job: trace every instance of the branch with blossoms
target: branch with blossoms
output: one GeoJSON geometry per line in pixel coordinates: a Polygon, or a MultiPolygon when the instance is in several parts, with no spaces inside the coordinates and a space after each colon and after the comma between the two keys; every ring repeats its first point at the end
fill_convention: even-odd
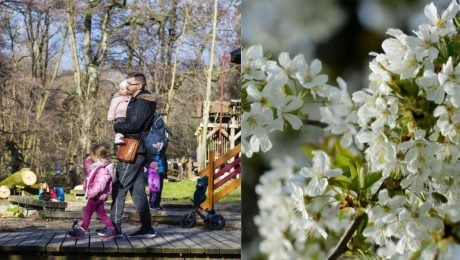
{"type": "Polygon", "coordinates": [[[252,46],[244,50],[242,68],[244,103],[242,143],[243,153],[249,158],[255,153],[276,150],[271,139],[271,132],[282,131],[288,128],[298,132],[309,122],[322,127],[331,137],[326,137],[320,149],[307,148],[306,164],[299,165],[289,156],[272,161],[272,169],[262,175],[256,189],[260,214],[254,218],[263,239],[259,249],[271,259],[335,259],[343,255],[364,257],[377,256],[384,259],[417,257],[421,259],[445,258],[459,242],[460,218],[460,79],[460,20],[457,16],[460,8],[456,1],[452,1],[445,11],[439,12],[432,2],[424,10],[429,22],[421,25],[411,36],[398,29],[388,29],[389,38],[382,43],[383,53],[371,53],[374,58],[370,63],[369,85],[365,89],[349,94],[345,80],[337,78],[337,86],[328,84],[328,76],[321,73],[322,65],[318,59],[308,63],[301,54],[291,59],[289,53],[281,53],[276,61],[265,58],[262,46],[252,46]],[[307,106],[310,102],[318,104],[319,122],[310,121],[307,106]]]}

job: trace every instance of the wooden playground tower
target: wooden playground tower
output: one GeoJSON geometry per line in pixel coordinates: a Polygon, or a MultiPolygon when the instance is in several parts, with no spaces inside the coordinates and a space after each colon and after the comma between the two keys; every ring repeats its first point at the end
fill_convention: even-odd
{"type": "MultiPolygon", "coordinates": [[[[214,156],[218,157],[226,153],[240,143],[241,129],[241,101],[239,100],[233,99],[229,101],[215,101],[211,102],[207,135],[207,147],[206,151],[214,151],[214,156]]],[[[197,161],[203,158],[199,158],[202,140],[204,138],[202,129],[203,125],[201,123],[195,134],[197,137],[198,148],[197,146],[197,161]]],[[[208,162],[208,154],[205,154],[205,161],[208,162]]],[[[201,111],[197,111],[200,115],[201,115],[201,111]]],[[[199,107],[201,107],[200,103],[199,107]]]]}
{"type": "MultiPolygon", "coordinates": [[[[196,132],[198,146],[197,149],[198,162],[202,161],[201,155],[205,157],[206,167],[200,169],[199,176],[208,176],[207,200],[200,205],[204,209],[213,209],[215,203],[241,185],[241,100],[237,99],[232,99],[229,101],[223,101],[224,77],[223,73],[220,86],[221,90],[221,99],[211,102],[209,113],[209,121],[207,125],[207,135],[203,136],[203,124],[201,123],[196,132]],[[205,154],[200,153],[203,138],[207,139],[207,145],[205,154]]],[[[231,53],[230,62],[240,64],[240,48],[231,53]]],[[[202,114],[202,104],[199,104],[197,113],[201,118],[202,114]]],[[[223,59],[222,65],[225,66],[226,59],[223,59]]]]}
{"type": "MultiPolygon", "coordinates": [[[[200,170],[199,175],[201,177],[207,175],[208,179],[207,199],[202,205],[202,209],[212,209],[215,203],[224,197],[233,190],[241,185],[240,179],[241,169],[240,163],[241,161],[241,104],[240,100],[232,100],[221,103],[217,101],[212,102],[210,112],[210,122],[208,123],[207,146],[205,157],[206,167],[200,170]]],[[[200,145],[202,138],[206,138],[202,134],[202,124],[196,132],[198,144],[200,145]]],[[[202,158],[197,157],[198,161],[202,158]]],[[[200,151],[200,147],[196,150],[200,151]]],[[[196,154],[200,156],[199,152],[196,154]]]]}

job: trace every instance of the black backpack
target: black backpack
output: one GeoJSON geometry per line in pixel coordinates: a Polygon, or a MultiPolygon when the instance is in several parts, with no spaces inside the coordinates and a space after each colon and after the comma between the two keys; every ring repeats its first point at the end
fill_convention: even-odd
{"type": "Polygon", "coordinates": [[[148,154],[156,155],[165,153],[168,146],[168,140],[170,132],[163,119],[161,114],[155,113],[152,119],[152,125],[149,130],[147,134],[144,138],[144,146],[148,154]]]}

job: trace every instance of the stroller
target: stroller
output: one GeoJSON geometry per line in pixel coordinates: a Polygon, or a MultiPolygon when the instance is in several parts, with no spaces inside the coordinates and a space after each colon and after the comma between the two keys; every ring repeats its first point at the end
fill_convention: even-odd
{"type": "Polygon", "coordinates": [[[186,228],[193,228],[196,224],[197,215],[203,219],[204,223],[207,224],[208,228],[212,230],[218,230],[222,229],[225,225],[225,220],[223,216],[219,214],[215,214],[215,212],[213,209],[209,209],[203,210],[200,205],[206,200],[206,191],[208,184],[208,176],[203,176],[197,180],[196,189],[194,193],[192,201],[193,203],[193,210],[189,213],[185,214],[181,221],[181,227],[186,228]]]}

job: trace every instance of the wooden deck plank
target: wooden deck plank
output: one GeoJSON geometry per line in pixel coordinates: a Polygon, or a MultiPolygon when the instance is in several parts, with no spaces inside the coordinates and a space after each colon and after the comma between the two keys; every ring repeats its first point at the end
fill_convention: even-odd
{"type": "Polygon", "coordinates": [[[176,252],[179,253],[183,253],[187,254],[191,252],[190,248],[184,243],[181,240],[185,237],[182,235],[180,235],[180,233],[172,231],[173,232],[162,232],[161,235],[176,248],[176,252]],[[182,238],[176,238],[173,233],[177,233],[182,238]]]}
{"type": "Polygon", "coordinates": [[[6,232],[0,239],[0,252],[1,250],[1,245],[2,245],[10,240],[15,238],[18,234],[17,232],[6,232]]]}
{"type": "Polygon", "coordinates": [[[126,239],[128,239],[132,247],[133,253],[146,253],[147,251],[146,247],[143,242],[142,242],[140,238],[134,237],[129,237],[126,239]]]}
{"type": "Polygon", "coordinates": [[[226,231],[217,233],[213,232],[210,232],[209,236],[216,238],[214,239],[218,239],[221,238],[222,240],[223,241],[230,246],[236,248],[241,248],[241,239],[239,238],[237,238],[228,232],[224,232],[226,231]]]}
{"type": "Polygon", "coordinates": [[[159,232],[157,232],[156,235],[155,240],[161,247],[163,253],[176,253],[175,247],[170,243],[162,236],[161,236],[159,232]]]}
{"type": "Polygon", "coordinates": [[[142,238],[141,240],[145,246],[148,253],[160,253],[162,252],[162,248],[160,242],[159,244],[155,238],[142,238]]]}
{"type": "Polygon", "coordinates": [[[0,234],[0,240],[4,237],[10,234],[8,233],[10,232],[3,232],[1,233],[0,234]]]}
{"type": "Polygon", "coordinates": [[[173,233],[173,236],[177,239],[182,239],[182,242],[188,246],[190,248],[190,252],[193,254],[204,254],[206,251],[206,249],[202,246],[194,241],[190,239],[186,232],[181,232],[180,235],[177,233],[173,233]]]}
{"type": "Polygon", "coordinates": [[[205,240],[212,244],[213,244],[219,248],[220,255],[221,254],[233,254],[234,252],[234,250],[229,246],[219,241],[216,241],[215,238],[212,237],[208,234],[216,231],[204,231],[197,234],[197,236],[203,240],[205,240]]]}
{"type": "Polygon", "coordinates": [[[96,232],[88,232],[86,239],[78,240],[67,235],[66,232],[45,231],[31,232],[0,232],[0,243],[5,245],[0,247],[0,252],[18,252],[23,251],[40,253],[41,252],[53,255],[55,253],[71,255],[77,253],[90,257],[92,253],[103,253],[108,256],[115,256],[118,252],[131,254],[132,258],[150,256],[154,256],[160,253],[165,254],[189,254],[198,257],[206,257],[206,255],[216,255],[220,254],[237,255],[241,255],[240,237],[237,232],[211,231],[168,230],[158,233],[155,238],[127,238],[127,237],[104,241],[100,240],[96,232]]]}
{"type": "Polygon", "coordinates": [[[77,239],[73,237],[68,234],[66,234],[66,236],[63,240],[61,245],[60,252],[73,252],[75,249],[75,247],[77,239]]]}
{"type": "Polygon", "coordinates": [[[104,245],[103,241],[99,238],[97,233],[93,231],[94,232],[87,232],[90,236],[89,241],[90,239],[90,243],[89,248],[90,252],[104,252],[104,245]]]}
{"type": "Polygon", "coordinates": [[[66,232],[56,232],[56,233],[46,246],[46,252],[59,252],[60,250],[61,245],[66,236],[66,232]]]}
{"type": "Polygon", "coordinates": [[[15,249],[15,251],[31,251],[35,250],[31,247],[32,244],[42,236],[45,234],[41,232],[33,232],[29,237],[18,244],[17,245],[15,249]]]}
{"type": "Polygon", "coordinates": [[[47,232],[43,232],[43,235],[28,246],[31,251],[40,251],[45,252],[47,244],[51,241],[55,234],[55,232],[49,231],[47,232]]]}
{"type": "Polygon", "coordinates": [[[133,252],[132,247],[127,238],[125,234],[124,233],[122,238],[117,238],[115,241],[118,246],[118,251],[121,253],[129,253],[133,252]]]}
{"type": "Polygon", "coordinates": [[[220,251],[219,247],[209,242],[209,241],[198,236],[199,233],[202,233],[202,231],[194,231],[192,232],[187,232],[187,237],[191,240],[205,248],[205,252],[208,254],[218,254],[221,252],[220,251]]]}
{"type": "Polygon", "coordinates": [[[110,240],[105,240],[103,241],[104,247],[104,252],[109,253],[119,252],[118,250],[118,246],[114,239],[110,240]]]}
{"type": "Polygon", "coordinates": [[[1,245],[1,251],[14,251],[16,246],[17,245],[29,237],[32,233],[33,232],[16,232],[17,234],[14,238],[10,239],[1,245]]]}
{"type": "Polygon", "coordinates": [[[90,235],[88,231],[87,233],[86,231],[85,238],[80,240],[76,240],[74,250],[76,252],[89,252],[90,239],[90,235]]]}
{"type": "Polygon", "coordinates": [[[208,236],[216,241],[220,242],[225,250],[228,254],[231,250],[232,252],[230,253],[236,254],[240,253],[241,251],[241,243],[239,243],[235,242],[233,237],[229,236],[225,231],[217,233],[215,232],[210,231],[209,233],[208,231],[208,236]]]}

